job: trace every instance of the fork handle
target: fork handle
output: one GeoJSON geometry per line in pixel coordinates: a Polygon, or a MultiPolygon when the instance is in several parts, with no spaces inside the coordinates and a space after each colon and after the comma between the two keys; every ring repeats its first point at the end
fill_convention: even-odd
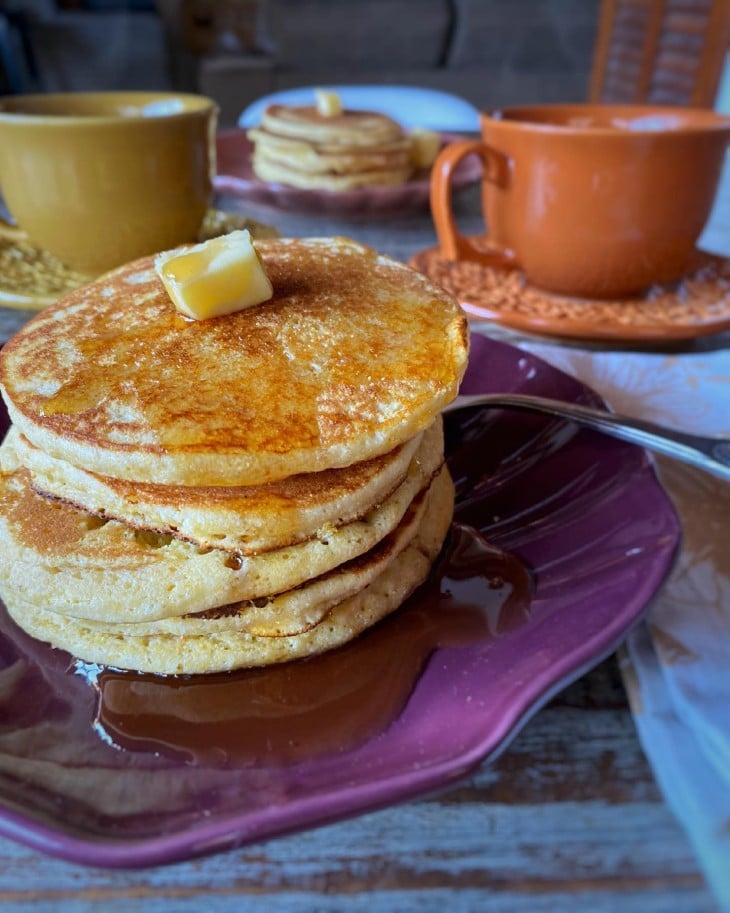
{"type": "Polygon", "coordinates": [[[652,422],[578,404],[523,394],[494,394],[460,395],[445,408],[444,412],[478,405],[514,409],[562,416],[573,419],[586,426],[699,467],[730,482],[730,441],[723,438],[702,436],[673,430],[652,422]]]}

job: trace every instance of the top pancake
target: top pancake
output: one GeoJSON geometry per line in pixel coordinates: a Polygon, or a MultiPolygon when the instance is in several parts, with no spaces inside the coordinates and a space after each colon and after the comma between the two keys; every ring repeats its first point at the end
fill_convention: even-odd
{"type": "Polygon", "coordinates": [[[319,143],[357,147],[389,143],[403,138],[403,128],[394,120],[383,114],[375,112],[346,110],[336,115],[322,115],[315,106],[291,106],[278,104],[268,106],[262,116],[261,125],[265,130],[277,135],[319,143]]]}
{"type": "Polygon", "coordinates": [[[410,268],[346,239],[263,240],[255,244],[274,286],[273,300],[222,318],[190,322],[176,311],[153,268],[153,257],[131,263],[76,291],[26,324],[0,353],[0,383],[12,420],[30,441],[53,457],[110,477],[180,485],[253,485],[301,473],[348,465],[386,453],[423,430],[455,395],[467,362],[467,324],[456,300],[410,268]]]}

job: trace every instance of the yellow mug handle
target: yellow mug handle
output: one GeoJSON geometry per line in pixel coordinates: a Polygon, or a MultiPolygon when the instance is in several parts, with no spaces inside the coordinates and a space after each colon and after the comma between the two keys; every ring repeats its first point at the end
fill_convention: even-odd
{"type": "Polygon", "coordinates": [[[0,216],[0,239],[17,242],[27,240],[27,234],[23,229],[16,225],[7,221],[0,216]]]}
{"type": "Polygon", "coordinates": [[[490,251],[480,250],[466,237],[459,233],[455,223],[452,204],[452,180],[455,169],[466,156],[476,154],[484,164],[483,179],[502,187],[509,186],[510,162],[507,156],[479,140],[466,140],[449,144],[441,151],[432,168],[430,187],[430,204],[441,255],[448,260],[471,260],[494,266],[516,266],[515,255],[510,249],[500,247],[490,251]]]}

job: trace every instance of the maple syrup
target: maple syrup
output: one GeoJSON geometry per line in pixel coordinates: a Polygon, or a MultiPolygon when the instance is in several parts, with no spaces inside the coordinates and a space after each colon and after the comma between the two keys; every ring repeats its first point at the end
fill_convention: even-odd
{"type": "Polygon", "coordinates": [[[434,650],[495,638],[516,628],[528,620],[532,585],[531,574],[517,558],[491,546],[475,529],[455,523],[443,552],[430,577],[395,614],[345,646],[318,656],[267,668],[201,676],[158,676],[84,666],[98,694],[94,728],[110,743],[125,751],[152,751],[188,763],[217,766],[292,763],[317,756],[347,751],[384,731],[400,714],[434,650]]]}

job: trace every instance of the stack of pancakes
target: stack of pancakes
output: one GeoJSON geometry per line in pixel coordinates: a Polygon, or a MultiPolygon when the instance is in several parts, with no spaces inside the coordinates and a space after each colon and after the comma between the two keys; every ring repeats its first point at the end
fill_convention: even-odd
{"type": "Polygon", "coordinates": [[[26,631],[89,662],[159,673],[198,673],[264,665],[313,654],[345,642],[396,608],[427,575],[447,533],[453,510],[453,487],[444,463],[440,410],[456,394],[467,358],[466,325],[457,303],[431,282],[403,265],[345,239],[263,240],[255,244],[274,288],[274,298],[261,305],[211,320],[190,321],[176,311],[148,258],[125,266],[74,292],[27,324],[0,354],[0,382],[13,424],[0,451],[0,590],[11,616],[26,631]]]}
{"type": "Polygon", "coordinates": [[[260,126],[249,130],[247,135],[253,144],[252,169],[262,181],[286,184],[305,189],[323,189],[339,191],[368,186],[393,186],[403,184],[413,172],[410,154],[410,141],[399,124],[384,114],[373,112],[345,110],[335,115],[324,115],[314,106],[292,106],[273,104],[265,108],[260,126]]]}

